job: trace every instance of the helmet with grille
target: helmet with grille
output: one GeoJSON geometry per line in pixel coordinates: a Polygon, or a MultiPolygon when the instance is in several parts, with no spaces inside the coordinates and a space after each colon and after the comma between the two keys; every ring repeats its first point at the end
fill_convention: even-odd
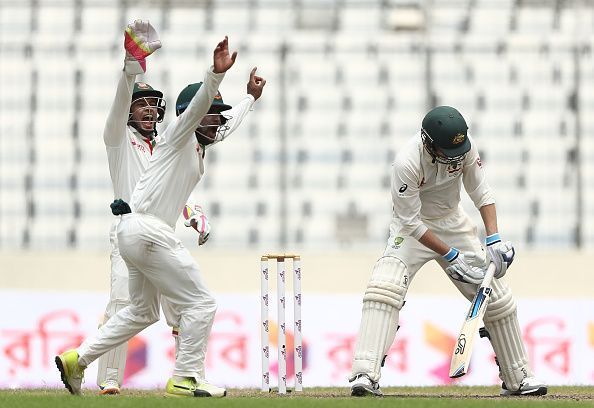
{"type": "Polygon", "coordinates": [[[458,110],[449,106],[438,106],[427,113],[422,122],[421,132],[425,148],[435,161],[444,164],[460,163],[463,159],[465,154],[470,150],[471,144],[467,134],[468,128],[465,120],[458,110]]]}
{"type": "MultiPolygon", "coordinates": [[[[199,143],[206,146],[224,138],[224,133],[230,128],[225,125],[229,117],[221,114],[221,112],[231,109],[231,106],[225,104],[219,91],[213,99],[213,100],[207,115],[203,118],[202,122],[195,131],[196,136],[199,143]]],[[[187,85],[180,93],[176,101],[176,115],[179,116],[185,111],[203,84],[202,82],[187,85]]]]}
{"type": "Polygon", "coordinates": [[[141,133],[147,133],[147,129],[143,129],[143,124],[148,123],[152,123],[152,136],[157,135],[156,124],[162,122],[166,108],[166,103],[163,97],[163,93],[155,89],[147,83],[141,82],[136,82],[134,86],[128,120],[128,124],[136,128],[141,133]],[[156,110],[156,117],[154,114],[156,110]]]}

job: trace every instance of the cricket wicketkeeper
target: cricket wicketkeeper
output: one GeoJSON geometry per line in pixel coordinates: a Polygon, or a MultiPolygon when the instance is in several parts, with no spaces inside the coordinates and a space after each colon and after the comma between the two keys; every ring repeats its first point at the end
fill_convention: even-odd
{"type": "MultiPolygon", "coordinates": [[[[152,155],[160,148],[157,126],[165,117],[166,105],[163,93],[144,82],[135,82],[138,75],[145,74],[147,70],[147,58],[161,47],[161,41],[157,32],[149,21],[137,20],[128,25],[124,32],[125,58],[114,100],[107,119],[103,135],[114,193],[114,198],[119,198],[126,202],[130,202],[132,192],[141,176],[145,173],[152,155]]],[[[128,285],[129,276],[127,266],[121,256],[117,236],[117,227],[121,219],[117,218],[111,226],[110,232],[111,254],[110,297],[105,312],[104,324],[119,311],[130,304],[128,285]]],[[[265,81],[255,75],[255,67],[251,72],[246,95],[239,103],[232,107],[224,104],[218,107],[218,113],[225,112],[219,127],[206,127],[219,142],[235,131],[261,95],[265,81]]],[[[119,394],[123,382],[127,353],[127,343],[123,343],[100,357],[97,379],[97,384],[100,388],[100,394],[119,394]]],[[[186,226],[192,226],[198,231],[198,245],[204,244],[209,237],[210,225],[200,206],[192,199],[186,204],[189,211],[185,212],[186,226]]],[[[179,324],[169,303],[164,299],[161,304],[169,325],[175,327],[173,331],[176,341],[176,351],[179,344],[179,324]]],[[[207,114],[203,121],[212,121],[215,115],[207,114]]],[[[223,102],[220,98],[214,102],[223,102]]]]}

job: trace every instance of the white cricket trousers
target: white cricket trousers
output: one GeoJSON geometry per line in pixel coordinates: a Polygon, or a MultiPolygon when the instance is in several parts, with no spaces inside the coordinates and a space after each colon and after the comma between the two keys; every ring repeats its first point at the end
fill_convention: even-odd
{"type": "Polygon", "coordinates": [[[216,310],[216,301],[204,284],[198,265],[170,227],[161,220],[151,215],[132,213],[123,215],[118,227],[118,239],[120,252],[128,268],[130,305],[119,311],[103,325],[95,336],[85,341],[78,349],[80,365],[86,366],[109,350],[128,340],[145,328],[159,320],[159,295],[168,301],[172,313],[176,314],[180,330],[179,349],[173,374],[178,376],[203,378],[200,368],[204,363],[208,340],[216,310]]]}

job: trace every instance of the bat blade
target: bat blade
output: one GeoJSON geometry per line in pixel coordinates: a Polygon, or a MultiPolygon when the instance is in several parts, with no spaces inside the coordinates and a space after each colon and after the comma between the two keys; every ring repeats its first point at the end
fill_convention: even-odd
{"type": "Polygon", "coordinates": [[[475,339],[478,331],[478,327],[481,322],[486,310],[491,294],[491,283],[495,270],[495,265],[490,263],[483,281],[479,287],[470,307],[457,339],[452,355],[449,376],[452,378],[457,378],[465,375],[468,371],[473,349],[475,339]]]}

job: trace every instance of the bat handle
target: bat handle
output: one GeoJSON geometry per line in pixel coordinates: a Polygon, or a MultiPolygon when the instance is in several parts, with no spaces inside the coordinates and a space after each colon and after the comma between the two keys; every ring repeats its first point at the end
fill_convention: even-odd
{"type": "Polygon", "coordinates": [[[480,287],[490,287],[491,285],[491,281],[493,280],[496,267],[494,263],[490,262],[485,275],[481,284],[480,287]]]}

